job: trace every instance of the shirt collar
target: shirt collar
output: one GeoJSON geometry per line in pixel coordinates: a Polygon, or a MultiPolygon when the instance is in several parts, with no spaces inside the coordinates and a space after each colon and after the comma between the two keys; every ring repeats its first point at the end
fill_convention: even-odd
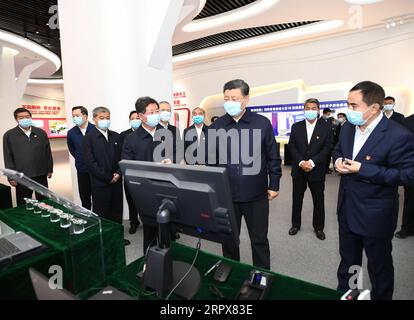
{"type": "Polygon", "coordinates": [[[318,119],[317,119],[312,123],[311,124],[308,120],[304,120],[306,121],[306,126],[309,127],[315,127],[317,122],[318,122],[318,119]]]}
{"type": "Polygon", "coordinates": [[[152,131],[151,131],[146,128],[147,127],[142,126],[143,129],[149,134],[153,137],[154,137],[156,129],[155,127],[152,131]]]}
{"type": "Polygon", "coordinates": [[[27,130],[26,130],[21,127],[20,126],[19,124],[18,129],[19,127],[21,131],[22,129],[22,133],[23,132],[26,134],[31,133],[32,129],[32,127],[31,127],[27,130]]]}
{"type": "MultiPolygon", "coordinates": [[[[252,119],[252,114],[250,110],[246,108],[245,110],[246,110],[242,117],[239,119],[237,123],[242,122],[250,123],[252,119]]],[[[227,114],[225,115],[226,119],[226,125],[230,125],[232,122],[236,122],[233,117],[227,114]]]]}
{"type": "Polygon", "coordinates": [[[108,137],[109,131],[110,130],[104,131],[99,128],[97,126],[96,129],[106,137],[108,137]]]}
{"type": "Polygon", "coordinates": [[[356,126],[356,130],[358,133],[362,135],[366,134],[370,134],[380,122],[384,116],[382,112],[381,112],[373,122],[366,128],[364,132],[363,133],[359,127],[360,126],[356,126]]]}
{"type": "Polygon", "coordinates": [[[389,119],[391,118],[394,112],[394,110],[392,110],[389,114],[388,116],[388,114],[384,112],[385,116],[389,119]]]}

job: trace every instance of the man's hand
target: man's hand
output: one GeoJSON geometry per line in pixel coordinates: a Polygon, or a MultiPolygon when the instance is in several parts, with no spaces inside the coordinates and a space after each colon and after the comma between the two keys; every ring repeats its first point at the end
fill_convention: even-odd
{"type": "Polygon", "coordinates": [[[121,176],[119,174],[115,173],[114,172],[113,177],[110,183],[110,184],[114,184],[118,182],[121,176]]]}
{"type": "Polygon", "coordinates": [[[54,173],[48,173],[47,177],[49,178],[47,179],[51,179],[53,174],[54,173]]]}
{"type": "Polygon", "coordinates": [[[10,180],[9,183],[12,187],[17,187],[17,182],[13,180],[10,180]]]}
{"type": "Polygon", "coordinates": [[[300,166],[303,171],[308,172],[312,171],[313,169],[312,165],[311,165],[310,161],[303,161],[300,166]]]}
{"type": "Polygon", "coordinates": [[[344,163],[344,167],[351,173],[357,173],[359,172],[361,167],[361,163],[356,161],[350,160],[348,160],[348,161],[344,163]]]}
{"type": "Polygon", "coordinates": [[[168,159],[163,159],[161,162],[161,164],[172,164],[172,160],[167,158],[168,159]]]}
{"type": "Polygon", "coordinates": [[[268,190],[268,200],[271,201],[275,199],[279,194],[280,193],[272,190],[268,190]]]}
{"type": "Polygon", "coordinates": [[[342,159],[336,161],[335,166],[338,173],[343,174],[349,174],[351,173],[346,165],[347,162],[351,160],[347,160],[343,161],[342,159]]]}

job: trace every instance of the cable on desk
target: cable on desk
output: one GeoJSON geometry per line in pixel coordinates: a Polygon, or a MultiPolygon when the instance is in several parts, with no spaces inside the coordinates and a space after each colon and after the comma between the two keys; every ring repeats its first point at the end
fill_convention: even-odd
{"type": "Polygon", "coordinates": [[[201,246],[201,238],[198,238],[198,240],[196,248],[197,250],[194,258],[192,263],[190,267],[186,273],[177,284],[170,292],[166,298],[165,300],[169,300],[170,297],[173,293],[178,287],[185,279],[189,274],[194,266],[199,254],[201,246]]]}

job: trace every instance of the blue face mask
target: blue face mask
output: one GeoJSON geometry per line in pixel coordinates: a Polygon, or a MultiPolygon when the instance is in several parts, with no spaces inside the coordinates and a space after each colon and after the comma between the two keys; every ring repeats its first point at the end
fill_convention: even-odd
{"type": "Polygon", "coordinates": [[[193,122],[196,124],[202,124],[204,121],[204,116],[200,115],[196,115],[198,116],[193,116],[193,122]]]}
{"type": "Polygon", "coordinates": [[[392,104],[385,104],[384,106],[384,110],[387,111],[392,111],[394,109],[394,105],[392,104]]]}
{"type": "Polygon", "coordinates": [[[162,111],[161,113],[160,111],[160,116],[161,120],[165,122],[169,122],[171,118],[171,112],[167,111],[162,111]]]}
{"type": "Polygon", "coordinates": [[[142,122],[142,121],[138,119],[134,119],[130,121],[130,123],[131,127],[135,130],[139,128],[141,126],[142,122]]]}
{"type": "Polygon", "coordinates": [[[147,120],[146,124],[151,127],[154,128],[160,123],[160,114],[152,114],[147,116],[147,120]]]}
{"type": "Polygon", "coordinates": [[[236,101],[225,101],[224,104],[224,108],[227,113],[232,117],[236,117],[240,115],[242,113],[241,104],[240,102],[236,101]]]}
{"type": "Polygon", "coordinates": [[[80,126],[79,127],[83,125],[84,123],[83,117],[79,116],[75,117],[73,117],[73,122],[76,126],[80,126]]]}
{"type": "Polygon", "coordinates": [[[32,126],[32,119],[30,118],[25,118],[18,121],[20,127],[24,128],[28,128],[32,126]]]}
{"type": "Polygon", "coordinates": [[[111,121],[109,120],[99,120],[98,123],[98,128],[104,131],[108,130],[111,124],[111,121]]]}
{"type": "Polygon", "coordinates": [[[352,124],[357,126],[361,126],[365,124],[368,121],[362,118],[364,117],[365,112],[360,112],[349,109],[347,111],[347,120],[352,124]]]}
{"type": "Polygon", "coordinates": [[[318,115],[318,111],[312,110],[306,110],[304,111],[305,117],[307,120],[311,121],[316,119],[318,115]]]}

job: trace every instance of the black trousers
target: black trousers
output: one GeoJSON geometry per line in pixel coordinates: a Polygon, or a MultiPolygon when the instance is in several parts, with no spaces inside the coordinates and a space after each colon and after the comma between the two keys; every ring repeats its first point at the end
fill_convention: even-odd
{"type": "MultiPolygon", "coordinates": [[[[33,190],[29,189],[22,185],[18,184],[16,187],[16,198],[17,206],[21,206],[25,204],[24,198],[32,198],[33,194],[33,190]]],[[[47,175],[36,177],[30,178],[33,180],[46,187],[48,187],[48,182],[47,175]]],[[[41,201],[47,198],[37,193],[35,193],[36,197],[37,200],[41,201]]]]}
{"type": "Polygon", "coordinates": [[[122,183],[120,180],[119,182],[103,187],[96,187],[92,186],[92,193],[93,211],[101,217],[122,224],[123,212],[123,194],[122,183]]]}
{"type": "Polygon", "coordinates": [[[414,186],[409,186],[411,187],[405,187],[404,202],[403,214],[402,221],[402,225],[401,229],[405,231],[410,233],[414,233],[414,186]]]}
{"type": "MultiPolygon", "coordinates": [[[[351,266],[362,266],[363,251],[364,249],[368,260],[368,272],[372,287],[371,296],[372,300],[391,300],[394,288],[394,272],[392,254],[392,238],[371,238],[355,234],[351,231],[343,214],[339,213],[338,222],[339,220],[339,246],[341,261],[337,272],[338,282],[338,290],[345,292],[350,289],[350,283],[351,278],[354,274],[350,273],[351,266]]],[[[352,285],[357,283],[351,280],[352,285]]],[[[356,287],[351,288],[356,290],[356,287]]]]}
{"type": "Polygon", "coordinates": [[[85,209],[91,210],[92,204],[91,200],[92,194],[92,190],[91,186],[90,177],[88,173],[83,173],[77,172],[78,188],[79,193],[82,205],[82,207],[87,208],[85,209]]]}
{"type": "Polygon", "coordinates": [[[300,228],[301,226],[301,215],[303,203],[304,194],[308,185],[310,189],[312,196],[314,208],[313,211],[313,226],[315,230],[319,230],[323,231],[325,223],[324,191],[325,187],[325,181],[308,181],[306,174],[298,174],[293,180],[293,189],[292,196],[293,200],[292,211],[292,226],[300,228]]]}
{"type": "MultiPolygon", "coordinates": [[[[238,232],[240,234],[242,216],[244,216],[251,242],[253,266],[264,268],[270,270],[270,250],[268,238],[269,201],[266,197],[264,199],[252,202],[234,202],[234,207],[238,232]]],[[[231,243],[227,243],[222,245],[223,256],[238,261],[240,260],[240,252],[239,247],[231,243]]]]}
{"type": "Polygon", "coordinates": [[[138,211],[133,200],[131,195],[128,189],[126,182],[124,182],[124,187],[126,198],[128,205],[129,213],[129,217],[130,223],[135,225],[139,225],[138,215],[138,211]]]}

